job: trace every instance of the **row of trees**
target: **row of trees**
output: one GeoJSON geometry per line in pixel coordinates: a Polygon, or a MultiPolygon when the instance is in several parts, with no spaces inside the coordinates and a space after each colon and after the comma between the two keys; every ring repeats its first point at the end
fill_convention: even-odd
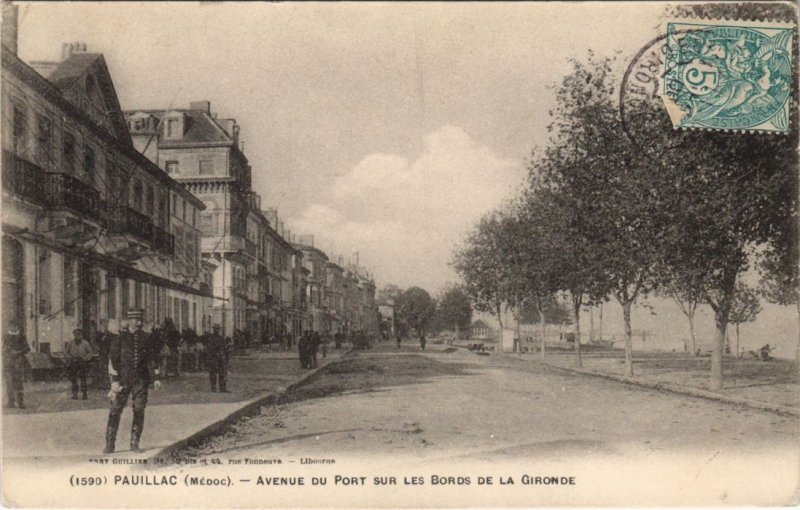
{"type": "MultiPolygon", "coordinates": [[[[476,309],[500,315],[501,306],[535,308],[543,328],[549,306],[559,297],[570,303],[576,335],[580,339],[580,308],[612,299],[620,303],[625,327],[625,371],[633,375],[631,313],[636,301],[649,294],[670,295],[692,316],[698,303],[712,307],[716,328],[711,361],[711,388],[722,388],[722,361],[726,330],[739,295],[747,294],[739,278],[755,264],[762,274],[762,296],[782,304],[798,303],[797,216],[797,104],[792,105],[791,136],[674,130],[662,106],[656,102],[638,102],[626,111],[627,119],[635,119],[639,137],[631,137],[620,115],[618,69],[616,58],[599,58],[590,53],[586,60],[572,62],[573,69],[556,88],[557,105],[552,114],[548,147],[530,157],[528,187],[498,210],[484,217],[453,256],[453,262],[476,309]]],[[[581,365],[580,342],[575,342],[576,365],[581,365]]],[[[546,354],[542,334],[541,355],[546,354]]]]}
{"type": "MultiPolygon", "coordinates": [[[[395,334],[401,338],[414,334],[421,338],[425,335],[434,334],[445,330],[454,331],[457,335],[470,330],[472,317],[472,307],[467,293],[461,286],[455,285],[447,286],[441,293],[438,299],[434,299],[426,290],[416,286],[403,290],[393,284],[389,284],[379,291],[377,299],[381,303],[392,303],[394,307],[394,318],[395,334]]],[[[388,324],[381,322],[382,334],[388,335],[388,324]]]]}

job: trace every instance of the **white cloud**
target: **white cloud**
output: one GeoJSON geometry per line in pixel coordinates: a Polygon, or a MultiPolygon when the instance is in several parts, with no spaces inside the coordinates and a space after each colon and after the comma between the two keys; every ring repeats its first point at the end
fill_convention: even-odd
{"type": "Polygon", "coordinates": [[[460,127],[447,125],[426,136],[423,152],[414,162],[395,154],[374,153],[365,157],[347,174],[336,179],[329,202],[311,204],[294,223],[294,231],[313,233],[323,249],[348,255],[359,250],[361,262],[374,269],[379,286],[389,282],[403,286],[420,285],[433,291],[455,277],[447,265],[454,245],[482,215],[508,198],[523,181],[524,172],[520,161],[498,157],[492,150],[478,143],[460,127]]]}

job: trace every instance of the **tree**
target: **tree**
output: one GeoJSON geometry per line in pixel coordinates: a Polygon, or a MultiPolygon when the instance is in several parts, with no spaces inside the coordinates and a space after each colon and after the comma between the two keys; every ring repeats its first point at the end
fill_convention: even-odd
{"type": "Polygon", "coordinates": [[[761,306],[756,291],[742,282],[738,282],[736,286],[733,298],[729,317],[729,321],[735,325],[736,335],[736,341],[734,354],[738,358],[740,342],[739,324],[754,321],[761,310],[761,306]]]}
{"type": "Polygon", "coordinates": [[[434,316],[436,306],[435,302],[427,291],[419,287],[411,287],[402,294],[399,299],[399,303],[396,308],[398,316],[404,324],[415,330],[420,340],[425,336],[428,329],[434,316]]]}
{"type": "Polygon", "coordinates": [[[496,317],[502,331],[503,325],[501,310],[503,305],[514,301],[512,290],[515,286],[512,282],[515,276],[508,262],[510,236],[505,233],[510,227],[511,216],[504,211],[497,210],[486,214],[468,235],[464,245],[455,251],[450,264],[462,278],[464,283],[463,289],[467,294],[476,310],[489,313],[496,317]]]}
{"type": "Polygon", "coordinates": [[[376,302],[384,304],[394,303],[403,293],[403,289],[394,284],[387,284],[381,289],[377,293],[376,298],[376,302]]]}
{"type": "Polygon", "coordinates": [[[615,58],[595,58],[591,52],[586,62],[573,61],[573,70],[557,90],[557,107],[554,112],[554,129],[556,133],[552,140],[557,164],[549,166],[546,177],[555,184],[566,205],[578,219],[575,227],[591,249],[592,264],[584,265],[598,298],[604,290],[619,302],[622,308],[625,331],[625,373],[633,376],[631,311],[638,298],[654,290],[659,285],[658,268],[665,249],[665,238],[662,234],[666,227],[664,210],[672,199],[669,174],[661,171],[656,160],[648,158],[626,134],[620,115],[615,93],[618,88],[613,70],[615,66],[615,58]]]}
{"type": "MultiPolygon", "coordinates": [[[[671,233],[672,250],[666,263],[672,273],[697,288],[714,311],[716,328],[711,365],[711,390],[722,389],[722,356],[726,332],[735,295],[737,277],[750,267],[750,256],[757,246],[777,254],[790,252],[788,229],[795,230],[797,221],[797,169],[798,109],[797,97],[791,100],[788,136],[762,136],[752,133],[736,133],[705,131],[685,131],[677,133],[665,122],[661,122],[659,140],[675,139],[680,150],[659,154],[663,169],[673,174],[675,195],[679,200],[671,209],[673,229],[671,233]]],[[[668,14],[710,18],[773,19],[793,21],[796,14],[792,6],[776,3],[750,3],[695,4],[675,7],[668,14]]],[[[792,46],[793,61],[799,56],[796,36],[792,46]]],[[[796,91],[798,77],[794,72],[792,89],[796,91]]]]}
{"type": "Polygon", "coordinates": [[[459,332],[469,331],[471,325],[472,315],[472,307],[470,303],[468,295],[460,285],[453,285],[446,289],[438,300],[438,304],[436,310],[436,322],[438,326],[443,329],[452,329],[456,334],[457,339],[459,332]]]}
{"type": "Polygon", "coordinates": [[[670,298],[677,306],[682,313],[687,317],[689,325],[691,354],[695,355],[697,351],[697,346],[694,319],[698,307],[702,302],[702,297],[699,289],[685,282],[680,282],[676,275],[673,280],[664,284],[659,293],[670,298]]]}

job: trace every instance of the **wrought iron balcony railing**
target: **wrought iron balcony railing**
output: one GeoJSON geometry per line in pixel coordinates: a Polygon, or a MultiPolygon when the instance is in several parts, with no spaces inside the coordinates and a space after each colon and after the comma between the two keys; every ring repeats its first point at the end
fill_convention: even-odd
{"type": "Polygon", "coordinates": [[[45,177],[43,169],[32,163],[18,157],[10,151],[2,150],[2,185],[4,189],[21,197],[43,205],[45,199],[45,177]]]}
{"type": "Polygon", "coordinates": [[[174,236],[158,227],[153,227],[153,248],[157,251],[165,255],[172,256],[175,254],[175,247],[174,236]]]}
{"type": "Polygon", "coordinates": [[[100,193],[91,186],[68,174],[46,172],[45,177],[45,193],[47,204],[54,208],[65,208],[93,220],[99,221],[102,217],[100,193]]]}
{"type": "Polygon", "coordinates": [[[245,252],[249,255],[255,258],[257,255],[257,249],[256,244],[251,241],[247,239],[245,239],[245,252]]]}

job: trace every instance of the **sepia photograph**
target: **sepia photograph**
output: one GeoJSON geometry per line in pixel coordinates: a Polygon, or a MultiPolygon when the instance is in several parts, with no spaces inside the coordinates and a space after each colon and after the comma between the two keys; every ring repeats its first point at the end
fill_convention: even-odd
{"type": "Polygon", "coordinates": [[[794,506],[800,504],[800,252],[797,5],[788,1],[644,2],[602,0],[587,2],[50,2],[2,0],[0,101],[2,258],[2,504],[10,508],[473,508],[794,506]]]}

